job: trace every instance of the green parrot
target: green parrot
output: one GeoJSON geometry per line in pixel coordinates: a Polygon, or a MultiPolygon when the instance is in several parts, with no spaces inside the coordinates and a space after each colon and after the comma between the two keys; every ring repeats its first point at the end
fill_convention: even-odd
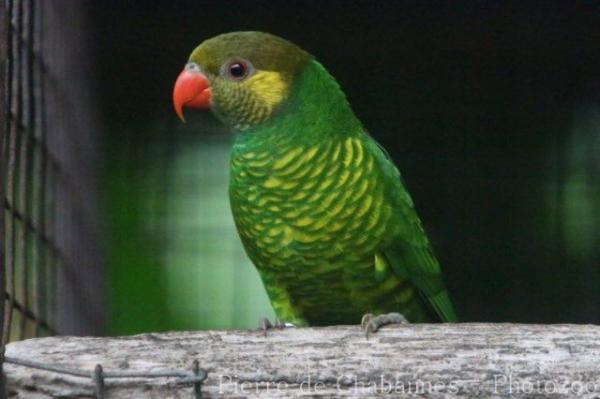
{"type": "Polygon", "coordinates": [[[313,325],[354,324],[363,316],[363,327],[374,332],[382,325],[393,322],[457,321],[456,316],[443,282],[441,270],[398,170],[385,152],[366,131],[355,115],[337,82],[314,57],[289,41],[263,32],[232,32],[207,39],[194,50],[174,86],[173,101],[177,114],[183,121],[183,107],[209,109],[236,134],[231,156],[229,191],[231,208],[236,226],[247,254],[257,268],[278,319],[298,326],[313,325]]]}

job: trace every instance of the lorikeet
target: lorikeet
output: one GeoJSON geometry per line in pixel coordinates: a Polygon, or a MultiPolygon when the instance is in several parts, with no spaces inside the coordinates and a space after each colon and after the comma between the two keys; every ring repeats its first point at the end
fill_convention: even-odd
{"type": "Polygon", "coordinates": [[[230,203],[234,219],[246,252],[258,270],[278,318],[297,325],[355,324],[364,313],[400,312],[410,321],[456,321],[456,316],[443,283],[441,271],[399,172],[385,152],[366,131],[353,112],[337,82],[315,58],[289,41],[262,32],[234,32],[220,35],[205,41],[194,50],[175,84],[173,98],[176,113],[183,119],[182,107],[208,108],[236,134],[230,162],[230,203]]]}

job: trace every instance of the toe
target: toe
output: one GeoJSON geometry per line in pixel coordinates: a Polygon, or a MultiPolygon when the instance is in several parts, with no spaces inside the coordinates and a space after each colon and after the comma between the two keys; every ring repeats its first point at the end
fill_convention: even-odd
{"type": "Polygon", "coordinates": [[[367,326],[369,323],[374,317],[375,316],[371,313],[367,313],[363,315],[361,321],[361,327],[364,331],[367,327],[367,326]]]}
{"type": "Polygon", "coordinates": [[[381,316],[384,318],[383,325],[388,324],[409,324],[408,320],[401,314],[399,313],[393,312],[395,313],[389,313],[381,316]]]}
{"type": "Polygon", "coordinates": [[[259,330],[262,331],[264,336],[268,335],[267,334],[267,330],[273,328],[273,326],[269,320],[268,318],[261,318],[258,323],[259,325],[259,330]]]}
{"type": "Polygon", "coordinates": [[[361,327],[365,332],[366,337],[368,340],[369,335],[376,332],[383,326],[391,324],[410,324],[407,320],[402,314],[398,313],[393,313],[383,314],[375,316],[371,313],[363,315],[361,322],[361,327]]]}

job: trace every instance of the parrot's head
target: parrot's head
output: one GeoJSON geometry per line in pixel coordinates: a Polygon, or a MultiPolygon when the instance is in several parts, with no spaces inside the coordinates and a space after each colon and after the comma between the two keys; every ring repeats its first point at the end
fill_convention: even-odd
{"type": "Polygon", "coordinates": [[[259,32],[234,32],[216,36],[201,43],[190,55],[188,62],[176,81],[173,92],[173,103],[178,116],[183,120],[183,108],[210,109],[218,118],[231,127],[241,130],[266,122],[285,103],[291,92],[294,79],[310,59],[310,55],[292,43],[270,34],[259,32]]]}

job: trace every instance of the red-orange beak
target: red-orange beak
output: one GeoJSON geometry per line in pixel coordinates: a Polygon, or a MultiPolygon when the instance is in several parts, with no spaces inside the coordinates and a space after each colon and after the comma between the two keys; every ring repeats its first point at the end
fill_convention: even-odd
{"type": "Polygon", "coordinates": [[[211,91],[208,80],[205,75],[200,72],[191,71],[186,68],[179,75],[175,83],[173,91],[173,102],[175,110],[180,119],[185,122],[183,114],[183,107],[199,109],[206,109],[210,108],[211,95],[211,91]]]}

